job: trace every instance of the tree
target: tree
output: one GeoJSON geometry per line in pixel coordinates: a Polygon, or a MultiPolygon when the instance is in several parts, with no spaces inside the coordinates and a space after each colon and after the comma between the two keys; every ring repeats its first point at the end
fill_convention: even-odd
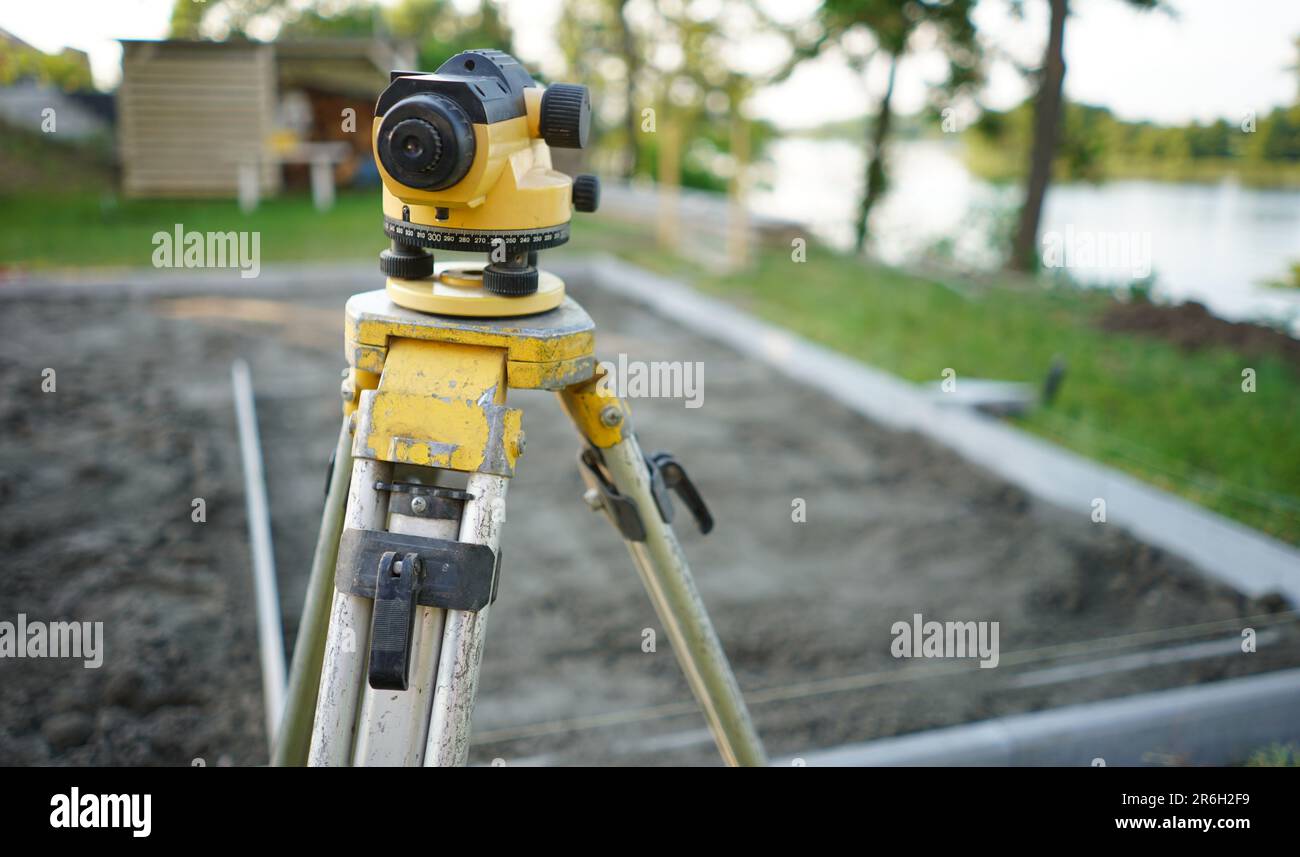
{"type": "MultiPolygon", "coordinates": [[[[1063,86],[1066,72],[1064,56],[1065,26],[1069,11],[1069,0],[1048,0],[1050,14],[1047,43],[1041,67],[1037,74],[1038,80],[1034,106],[1033,133],[1024,202],[1021,207],[1010,255],[1010,265],[1013,269],[1028,272],[1035,270],[1038,264],[1037,241],[1043,203],[1050,182],[1061,124],[1063,86]]],[[[1160,0],[1124,0],[1133,8],[1148,10],[1160,6],[1160,0]]],[[[1022,0],[1013,0],[1013,8],[1019,10],[1022,0]]]]}
{"type": "Polygon", "coordinates": [[[83,52],[67,48],[57,54],[47,54],[16,40],[0,40],[0,86],[9,86],[21,80],[32,80],[70,92],[93,90],[91,69],[87,55],[83,52]]]}
{"type": "Polygon", "coordinates": [[[871,113],[873,120],[866,125],[864,184],[855,220],[855,252],[862,253],[866,247],[871,211],[887,188],[887,149],[894,111],[893,98],[899,64],[920,38],[926,38],[945,55],[948,65],[946,78],[938,89],[950,98],[978,83],[981,53],[971,16],[976,0],[824,0],[818,14],[819,33],[804,43],[795,43],[790,63],[777,78],[784,77],[799,62],[833,48],[839,52],[855,72],[864,76],[877,56],[887,64],[887,83],[871,113]]]}
{"type": "Polygon", "coordinates": [[[622,129],[615,134],[620,137],[616,144],[621,151],[618,172],[625,178],[631,178],[637,173],[642,161],[639,142],[638,78],[642,76],[643,37],[634,28],[628,12],[629,0],[564,0],[556,37],[566,60],[568,75],[583,77],[592,92],[594,104],[599,108],[607,106],[607,94],[616,90],[622,129]]]}
{"type": "Polygon", "coordinates": [[[497,4],[481,0],[470,10],[462,12],[452,0],[402,0],[387,11],[383,18],[390,36],[415,43],[421,70],[433,71],[440,64],[462,50],[489,47],[513,53],[512,35],[497,4]]]}
{"type": "Polygon", "coordinates": [[[476,7],[462,12],[452,0],[404,0],[384,8],[369,0],[292,2],[288,0],[217,0],[201,5],[188,0],[176,0],[171,20],[171,37],[196,39],[202,36],[253,38],[269,35],[280,37],[326,37],[385,36],[411,41],[416,47],[420,67],[430,71],[454,54],[465,49],[486,47],[512,51],[510,31],[496,3],[479,0],[476,7]]]}
{"type": "Polygon", "coordinates": [[[628,0],[614,0],[617,6],[617,17],[619,33],[619,44],[625,68],[625,81],[624,94],[625,98],[624,125],[626,137],[624,148],[626,155],[624,168],[626,177],[630,178],[636,174],[638,167],[638,154],[639,148],[636,137],[638,126],[638,118],[636,108],[636,83],[639,67],[639,47],[627,14],[628,0]]]}
{"type": "Polygon", "coordinates": [[[225,38],[231,36],[253,38],[261,30],[274,27],[293,15],[293,10],[288,0],[217,0],[201,4],[188,0],[175,0],[170,21],[170,37],[194,39],[209,35],[205,30],[205,25],[212,27],[212,34],[225,38]]]}
{"type": "MultiPolygon", "coordinates": [[[[568,75],[590,85],[596,122],[603,124],[599,139],[602,150],[618,152],[616,171],[629,178],[638,173],[655,174],[660,132],[671,125],[681,140],[690,142],[682,161],[682,180],[686,185],[716,189],[727,185],[710,163],[729,146],[731,123],[749,91],[758,84],[758,76],[743,74],[730,66],[728,58],[741,30],[755,21],[745,0],[724,0],[710,8],[641,0],[565,0],[557,37],[566,60],[568,75]],[[647,108],[655,111],[652,120],[642,114],[647,108]]],[[[753,127],[753,142],[761,143],[767,129],[753,127]]]]}

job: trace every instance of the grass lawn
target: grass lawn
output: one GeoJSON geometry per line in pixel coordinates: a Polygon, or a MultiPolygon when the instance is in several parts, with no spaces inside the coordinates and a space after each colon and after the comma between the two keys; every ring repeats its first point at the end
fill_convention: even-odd
{"type": "Polygon", "coordinates": [[[187,231],[259,231],[262,262],[361,258],[375,254],[385,246],[376,192],[342,193],[326,217],[316,212],[307,198],[293,194],[266,200],[254,211],[244,215],[234,200],[125,200],[113,194],[88,192],[58,195],[12,195],[0,197],[0,266],[17,265],[35,268],[63,267],[76,265],[148,267],[154,250],[152,236],[159,231],[171,232],[175,223],[182,223],[187,231]]]}
{"type": "MultiPolygon", "coordinates": [[[[690,281],[703,290],[736,302],[754,313],[857,358],[916,382],[937,382],[946,367],[958,376],[1040,381],[1055,354],[1065,358],[1070,368],[1056,403],[1018,421],[1025,428],[1295,544],[1300,544],[1300,370],[1279,357],[1247,356],[1220,347],[1189,352],[1146,335],[1106,333],[1096,323],[1113,298],[1103,293],[1067,288],[988,286],[958,291],[930,279],[860,262],[811,244],[805,262],[795,263],[782,248],[763,251],[753,272],[714,276],[656,249],[650,229],[579,214],[570,246],[554,253],[600,250],[690,281]],[[1246,366],[1256,370],[1257,393],[1242,393],[1240,375],[1246,366]]],[[[51,198],[37,195],[0,197],[0,266],[43,267],[78,265],[149,266],[153,233],[182,222],[187,230],[260,230],[262,262],[370,258],[384,246],[375,192],[345,193],[327,216],[318,215],[304,197],[287,196],[267,201],[248,216],[228,201],[120,201],[90,192],[59,197],[56,211],[46,212],[51,198]]]]}
{"type": "Polygon", "coordinates": [[[1097,321],[1114,300],[1108,293],[1065,287],[985,287],[957,291],[936,281],[885,267],[873,266],[810,244],[806,263],[793,263],[787,250],[765,250],[754,271],[731,276],[713,276],[662,254],[640,230],[602,224],[602,248],[645,266],[688,278],[698,288],[737,303],[759,316],[912,381],[938,383],[945,368],[955,369],[958,378],[975,377],[1041,382],[1055,354],[1067,360],[1068,372],[1055,403],[1016,421],[1024,428],[1290,542],[1300,545],[1300,369],[1278,356],[1246,356],[1222,347],[1189,352],[1150,336],[1102,331],[1097,321]],[[1256,370],[1256,393],[1242,392],[1242,369],[1256,370]]]}

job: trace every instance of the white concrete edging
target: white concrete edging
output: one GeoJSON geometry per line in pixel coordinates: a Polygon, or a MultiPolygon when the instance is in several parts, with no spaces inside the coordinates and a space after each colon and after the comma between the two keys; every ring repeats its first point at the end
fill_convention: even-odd
{"type": "Polygon", "coordinates": [[[1295,669],[1002,718],[800,754],[773,761],[774,765],[902,767],[906,766],[1090,766],[1101,762],[1108,766],[1191,764],[1229,765],[1243,763],[1253,753],[1276,743],[1300,739],[1300,670],[1295,669]]]}
{"type": "Polygon", "coordinates": [[[601,256],[578,262],[563,260],[555,267],[588,278],[594,285],[637,302],[698,333],[724,343],[743,354],[763,361],[783,374],[820,391],[870,419],[894,429],[917,431],[1041,499],[1084,516],[1091,514],[1093,498],[1105,498],[1108,521],[1126,528],[1140,539],[1185,559],[1213,578],[1254,597],[1277,591],[1293,605],[1300,605],[1300,550],[1121,472],[1064,449],[996,419],[974,412],[940,406],[915,385],[755,318],[725,302],[702,295],[684,284],[611,257],[601,256]]]}

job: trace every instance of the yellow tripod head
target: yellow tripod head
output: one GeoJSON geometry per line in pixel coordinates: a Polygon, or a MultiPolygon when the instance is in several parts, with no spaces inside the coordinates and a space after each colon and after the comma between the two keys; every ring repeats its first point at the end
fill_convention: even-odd
{"type": "Polygon", "coordinates": [[[417,311],[466,316],[511,316],[541,312],[557,306],[563,298],[563,283],[537,270],[537,252],[567,242],[572,210],[595,211],[599,200],[599,182],[593,175],[570,176],[552,169],[550,147],[585,148],[590,127],[590,100],[586,86],[561,83],[542,88],[514,58],[498,50],[462,51],[431,74],[395,71],[376,105],[373,127],[374,153],[383,185],[384,228],[393,245],[380,255],[381,270],[389,277],[387,290],[394,303],[417,311]],[[484,252],[487,264],[434,266],[430,250],[484,252]]]}

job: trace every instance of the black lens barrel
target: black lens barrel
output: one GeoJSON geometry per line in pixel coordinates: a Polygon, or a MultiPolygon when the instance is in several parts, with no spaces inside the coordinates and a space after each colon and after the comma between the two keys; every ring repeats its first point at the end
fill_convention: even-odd
{"type": "Polygon", "coordinates": [[[454,101],[433,92],[409,97],[395,104],[384,116],[376,143],[381,164],[394,179],[407,186],[429,190],[441,190],[456,184],[467,174],[474,160],[475,142],[473,127],[467,115],[454,101]]]}

